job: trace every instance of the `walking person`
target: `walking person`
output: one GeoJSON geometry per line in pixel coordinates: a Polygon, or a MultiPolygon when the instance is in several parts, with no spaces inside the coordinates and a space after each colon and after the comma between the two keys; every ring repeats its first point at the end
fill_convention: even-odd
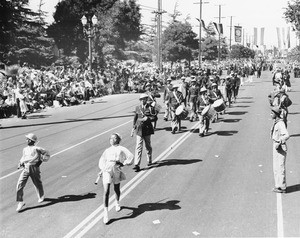
{"type": "Polygon", "coordinates": [[[285,124],[280,115],[281,115],[281,110],[278,106],[275,106],[271,107],[271,116],[274,121],[271,131],[271,138],[273,141],[273,170],[275,183],[275,187],[273,188],[273,192],[280,193],[285,193],[287,185],[286,184],[286,167],[285,169],[286,164],[287,148],[286,142],[289,138],[289,135],[285,124]]]}
{"type": "Polygon", "coordinates": [[[192,122],[197,119],[196,106],[197,97],[198,97],[200,89],[196,83],[196,79],[194,78],[192,78],[191,81],[191,86],[189,87],[188,96],[188,102],[190,109],[190,113],[189,120],[192,122]]]}
{"type": "Polygon", "coordinates": [[[141,156],[142,158],[143,143],[145,143],[146,150],[147,156],[148,166],[152,165],[152,152],[151,139],[151,135],[154,134],[154,130],[152,122],[157,120],[156,112],[154,107],[147,103],[148,98],[148,94],[141,94],[140,99],[140,105],[135,108],[135,113],[133,121],[133,130],[136,134],[136,139],[135,158],[134,163],[135,165],[133,169],[137,172],[141,171],[140,170],[141,156]]]}
{"type": "Polygon", "coordinates": [[[23,149],[23,154],[18,166],[18,168],[24,168],[20,175],[17,184],[17,199],[18,205],[16,211],[19,212],[25,205],[23,198],[23,191],[29,177],[31,178],[36,190],[38,197],[38,203],[44,202],[44,191],[42,182],[40,174],[40,166],[42,162],[46,162],[50,156],[49,151],[48,151],[41,147],[37,147],[35,144],[37,143],[37,137],[34,133],[30,133],[25,136],[27,141],[28,146],[23,149]]]}
{"type": "Polygon", "coordinates": [[[207,89],[203,87],[200,91],[200,94],[197,99],[197,111],[200,123],[199,128],[199,136],[202,137],[208,133],[210,123],[210,119],[207,115],[203,115],[202,113],[205,107],[209,106],[210,104],[209,98],[207,93],[207,89]]]}
{"type": "Polygon", "coordinates": [[[181,129],[181,119],[179,115],[176,115],[176,110],[179,106],[184,104],[184,101],[182,93],[178,91],[179,85],[177,84],[172,86],[172,92],[169,93],[169,101],[171,116],[171,125],[172,131],[170,132],[174,135],[176,130],[180,131],[181,129]]]}
{"type": "Polygon", "coordinates": [[[169,102],[169,95],[172,90],[171,78],[168,78],[166,84],[164,88],[163,98],[163,102],[164,102],[166,108],[164,116],[164,120],[167,121],[169,120],[170,111],[169,102]]]}
{"type": "Polygon", "coordinates": [[[115,133],[110,136],[109,142],[111,146],[104,151],[99,160],[99,168],[102,175],[104,192],[103,196],[104,210],[104,216],[103,221],[106,225],[109,221],[108,214],[109,196],[110,190],[110,184],[112,183],[114,184],[114,188],[116,200],[115,208],[117,212],[121,210],[120,201],[121,192],[120,189],[120,182],[126,179],[125,175],[122,171],[122,167],[126,165],[131,165],[133,162],[133,154],[126,148],[120,145],[121,137],[118,133],[115,133]]]}

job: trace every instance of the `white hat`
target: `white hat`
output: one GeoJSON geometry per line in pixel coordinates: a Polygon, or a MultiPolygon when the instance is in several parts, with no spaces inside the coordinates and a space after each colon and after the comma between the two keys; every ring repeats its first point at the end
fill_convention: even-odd
{"type": "Polygon", "coordinates": [[[179,84],[175,84],[171,87],[174,88],[179,88],[180,85],[179,84]]]}
{"type": "Polygon", "coordinates": [[[148,95],[144,93],[142,94],[141,94],[139,99],[142,100],[140,99],[148,98],[148,95]]]}
{"type": "Polygon", "coordinates": [[[31,133],[28,134],[24,136],[32,141],[36,142],[37,140],[37,136],[35,134],[31,133]]]}

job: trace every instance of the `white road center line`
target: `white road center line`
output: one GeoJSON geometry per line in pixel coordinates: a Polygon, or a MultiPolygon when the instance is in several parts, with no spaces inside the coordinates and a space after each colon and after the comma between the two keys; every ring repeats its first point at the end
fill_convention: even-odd
{"type": "Polygon", "coordinates": [[[283,221],[283,217],[282,202],[282,194],[278,193],[277,196],[277,236],[280,237],[284,237],[283,221]]]}
{"type": "MultiPolygon", "coordinates": [[[[89,141],[94,139],[107,133],[116,129],[117,128],[121,127],[129,123],[133,121],[131,119],[130,121],[128,121],[115,127],[101,133],[87,139],[74,145],[67,148],[52,155],[51,154],[51,158],[60,154],[67,151],[72,149],[89,141]]],[[[0,177],[0,181],[17,173],[23,170],[20,170],[22,169],[18,170],[17,170],[2,177],[0,177]]]]}
{"type": "MultiPolygon", "coordinates": [[[[102,210],[104,206],[102,204],[71,231],[63,238],[77,237],[81,237],[85,235],[93,226],[103,218],[103,212],[102,210]],[[94,217],[98,214],[96,213],[101,213],[96,217],[94,217]],[[73,236],[77,233],[79,233],[75,236],[73,236]]],[[[122,195],[121,200],[125,197],[151,173],[155,170],[152,169],[147,171],[142,171],[140,172],[121,188],[122,195]]],[[[166,158],[185,141],[188,137],[192,135],[195,128],[198,128],[200,123],[199,122],[193,126],[189,132],[184,134],[156,158],[154,161],[155,162],[162,160],[166,158]]],[[[109,199],[110,203],[108,210],[110,210],[114,207],[115,197],[113,194],[109,199]]]]}

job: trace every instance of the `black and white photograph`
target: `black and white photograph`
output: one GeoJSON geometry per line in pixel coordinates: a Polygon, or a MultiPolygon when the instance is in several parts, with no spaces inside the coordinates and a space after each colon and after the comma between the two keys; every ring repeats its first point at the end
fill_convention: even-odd
{"type": "Polygon", "coordinates": [[[300,0],[1,0],[0,7],[0,238],[113,238],[274,237],[300,237],[300,0]]]}

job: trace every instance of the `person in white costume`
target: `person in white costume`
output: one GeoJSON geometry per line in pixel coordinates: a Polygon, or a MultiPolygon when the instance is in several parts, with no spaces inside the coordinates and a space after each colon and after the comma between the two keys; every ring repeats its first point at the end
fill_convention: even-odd
{"type": "Polygon", "coordinates": [[[121,137],[118,133],[115,133],[110,136],[110,147],[105,150],[99,160],[99,167],[101,171],[102,175],[104,191],[103,199],[104,207],[104,216],[103,221],[106,225],[109,221],[108,216],[108,208],[109,200],[110,184],[113,183],[114,185],[114,189],[116,197],[116,211],[120,211],[121,209],[119,201],[121,193],[120,190],[120,182],[126,179],[125,175],[122,171],[122,167],[125,165],[132,165],[134,157],[132,153],[126,148],[120,145],[121,137]]]}

